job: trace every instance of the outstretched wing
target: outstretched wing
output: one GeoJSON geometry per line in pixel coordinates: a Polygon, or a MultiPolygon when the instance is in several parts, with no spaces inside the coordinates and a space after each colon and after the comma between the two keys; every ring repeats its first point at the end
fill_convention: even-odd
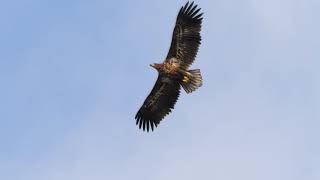
{"type": "Polygon", "coordinates": [[[177,17],[176,24],[173,33],[171,45],[166,60],[171,59],[173,57],[178,59],[181,67],[187,69],[193,62],[197,54],[199,46],[201,43],[201,37],[200,35],[202,19],[202,13],[199,14],[200,8],[197,8],[197,5],[193,6],[193,2],[189,5],[188,1],[185,6],[181,7],[177,17]]]}
{"type": "Polygon", "coordinates": [[[139,123],[139,128],[145,130],[149,131],[149,126],[153,132],[153,130],[160,122],[166,115],[170,113],[174,106],[179,96],[180,92],[180,87],[179,83],[175,80],[165,76],[159,74],[158,78],[151,92],[144,102],[142,106],[137,113],[135,117],[137,126],[139,123]]]}

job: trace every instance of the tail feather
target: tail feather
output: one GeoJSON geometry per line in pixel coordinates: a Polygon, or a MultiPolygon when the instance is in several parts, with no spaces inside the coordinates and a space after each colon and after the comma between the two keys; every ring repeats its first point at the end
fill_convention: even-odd
{"type": "Polygon", "coordinates": [[[191,74],[189,77],[188,75],[189,81],[185,82],[183,81],[181,82],[181,86],[183,87],[186,92],[186,93],[190,93],[194,91],[198,88],[202,86],[202,78],[201,74],[200,69],[193,69],[195,70],[190,70],[187,72],[191,74]]]}

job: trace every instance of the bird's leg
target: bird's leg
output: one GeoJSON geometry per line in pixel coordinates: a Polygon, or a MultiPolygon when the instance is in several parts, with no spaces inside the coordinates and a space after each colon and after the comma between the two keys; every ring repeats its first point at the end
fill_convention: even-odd
{"type": "Polygon", "coordinates": [[[190,72],[186,71],[185,73],[188,77],[192,77],[192,74],[190,72]]]}
{"type": "Polygon", "coordinates": [[[182,81],[185,83],[189,82],[190,79],[186,76],[184,76],[182,81]]]}
{"type": "Polygon", "coordinates": [[[184,83],[188,83],[189,82],[191,77],[192,77],[192,74],[190,72],[186,71],[184,72],[183,81],[184,83]]]}

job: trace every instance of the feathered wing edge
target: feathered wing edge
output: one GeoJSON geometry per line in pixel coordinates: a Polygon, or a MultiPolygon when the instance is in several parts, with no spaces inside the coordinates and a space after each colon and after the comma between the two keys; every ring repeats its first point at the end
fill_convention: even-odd
{"type": "Polygon", "coordinates": [[[140,129],[147,130],[148,133],[150,128],[153,131],[155,127],[157,127],[160,122],[165,116],[171,112],[175,105],[177,101],[180,94],[180,86],[179,82],[164,76],[159,75],[154,87],[135,116],[136,122],[140,129]]]}
{"type": "Polygon", "coordinates": [[[185,5],[180,8],[177,18],[177,22],[181,17],[185,16],[185,18],[187,18],[191,19],[195,21],[202,20],[201,15],[202,17],[203,13],[198,14],[201,9],[202,8],[198,8],[197,10],[198,5],[194,5],[194,2],[191,2],[189,5],[189,0],[185,5]]]}

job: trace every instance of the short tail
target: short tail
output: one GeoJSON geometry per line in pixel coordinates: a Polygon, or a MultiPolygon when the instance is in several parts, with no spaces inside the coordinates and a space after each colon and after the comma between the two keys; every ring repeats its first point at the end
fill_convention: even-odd
{"type": "Polygon", "coordinates": [[[194,91],[198,88],[202,86],[202,78],[201,74],[200,69],[196,69],[192,70],[189,70],[188,73],[187,78],[186,76],[182,82],[181,80],[181,85],[184,89],[187,92],[185,93],[190,93],[194,91]]]}

